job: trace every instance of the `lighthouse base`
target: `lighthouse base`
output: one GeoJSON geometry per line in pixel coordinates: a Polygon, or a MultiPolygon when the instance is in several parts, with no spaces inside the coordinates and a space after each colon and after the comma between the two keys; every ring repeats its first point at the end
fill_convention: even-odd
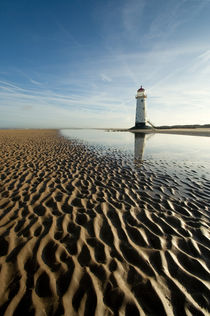
{"type": "Polygon", "coordinates": [[[147,123],[136,123],[135,126],[131,127],[130,130],[145,129],[151,129],[151,127],[147,125],[145,124],[147,123]]]}
{"type": "Polygon", "coordinates": [[[136,123],[135,125],[135,128],[140,129],[142,129],[147,128],[146,123],[142,123],[144,122],[140,123],[136,123]]]}

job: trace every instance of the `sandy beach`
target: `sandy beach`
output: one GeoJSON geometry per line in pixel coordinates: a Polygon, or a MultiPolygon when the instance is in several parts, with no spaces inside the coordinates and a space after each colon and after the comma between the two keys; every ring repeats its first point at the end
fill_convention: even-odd
{"type": "Polygon", "coordinates": [[[87,146],[62,138],[56,130],[0,130],[0,283],[0,315],[74,315],[133,315],[210,315],[210,184],[205,177],[195,180],[195,176],[189,169],[189,176],[183,179],[167,174],[163,164],[147,166],[137,170],[124,165],[120,159],[113,159],[105,155],[100,157],[87,146]],[[181,184],[186,186],[186,190],[182,190],[181,184]]]}

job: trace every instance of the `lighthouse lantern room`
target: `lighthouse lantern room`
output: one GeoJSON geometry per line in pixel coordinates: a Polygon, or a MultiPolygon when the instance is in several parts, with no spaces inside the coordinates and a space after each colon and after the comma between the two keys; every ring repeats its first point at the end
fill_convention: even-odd
{"type": "Polygon", "coordinates": [[[140,89],[137,90],[136,101],[136,114],[135,127],[138,128],[145,128],[146,126],[146,100],[147,96],[144,87],[143,89],[141,85],[140,89]]]}

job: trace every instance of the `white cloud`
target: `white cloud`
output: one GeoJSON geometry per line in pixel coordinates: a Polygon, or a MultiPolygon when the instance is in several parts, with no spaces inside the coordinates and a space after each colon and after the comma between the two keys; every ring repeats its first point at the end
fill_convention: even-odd
{"type": "Polygon", "coordinates": [[[144,10],[146,3],[146,1],[144,0],[131,0],[127,2],[126,1],[122,9],[122,19],[123,25],[125,30],[131,34],[136,33],[136,29],[138,25],[141,20],[144,10]]]}
{"type": "Polygon", "coordinates": [[[111,82],[112,80],[110,77],[103,73],[100,75],[100,76],[103,81],[107,82],[111,82]]]}
{"type": "Polygon", "coordinates": [[[41,83],[35,80],[31,79],[30,80],[30,81],[32,84],[40,86],[41,84],[41,83]]]}

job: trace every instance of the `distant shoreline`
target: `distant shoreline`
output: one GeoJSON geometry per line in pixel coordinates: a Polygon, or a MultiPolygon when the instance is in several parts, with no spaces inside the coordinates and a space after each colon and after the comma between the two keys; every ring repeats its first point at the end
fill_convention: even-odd
{"type": "Polygon", "coordinates": [[[177,134],[181,135],[198,136],[203,136],[210,137],[210,128],[189,128],[170,128],[168,129],[140,129],[136,129],[130,130],[130,132],[137,133],[152,133],[169,134],[177,134]]]}
{"type": "Polygon", "coordinates": [[[128,131],[134,133],[142,133],[149,134],[153,133],[172,134],[186,135],[193,136],[203,136],[210,137],[210,124],[205,124],[207,125],[183,125],[165,126],[149,127],[141,129],[136,129],[138,128],[133,127],[129,129],[109,129],[111,132],[111,130],[116,131],[128,131]]]}
{"type": "Polygon", "coordinates": [[[103,130],[108,132],[112,131],[113,132],[129,132],[134,133],[151,134],[155,133],[168,134],[176,134],[180,135],[197,136],[201,136],[210,137],[210,124],[206,125],[186,125],[166,126],[150,127],[142,129],[136,129],[135,127],[129,128],[82,128],[84,127],[78,128],[71,128],[66,127],[50,129],[49,128],[43,129],[45,128],[25,128],[27,129],[19,128],[0,128],[1,131],[16,131],[14,130],[21,131],[37,131],[41,130],[45,131],[58,131],[62,129],[66,129],[73,130],[77,129],[80,130],[86,129],[99,130],[103,130]]]}

